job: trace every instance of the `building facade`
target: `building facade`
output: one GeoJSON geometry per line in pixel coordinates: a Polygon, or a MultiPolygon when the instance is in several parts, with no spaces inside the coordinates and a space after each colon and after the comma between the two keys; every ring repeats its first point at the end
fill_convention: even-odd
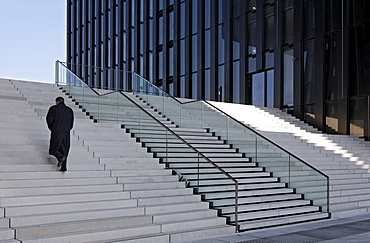
{"type": "Polygon", "coordinates": [[[71,63],[71,69],[89,85],[102,88],[120,88],[121,84],[106,78],[96,78],[97,72],[82,67],[98,67],[107,69],[132,71],[137,73],[175,97],[212,100],[280,108],[286,108],[296,116],[312,124],[326,133],[347,134],[368,138],[370,134],[370,37],[370,13],[370,1],[362,0],[67,0],[67,63],[71,63]]]}

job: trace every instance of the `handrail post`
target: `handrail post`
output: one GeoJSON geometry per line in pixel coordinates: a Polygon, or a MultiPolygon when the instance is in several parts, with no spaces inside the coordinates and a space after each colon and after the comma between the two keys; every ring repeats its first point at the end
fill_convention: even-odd
{"type": "Polygon", "coordinates": [[[236,186],[235,191],[235,233],[238,233],[239,229],[238,222],[238,181],[235,181],[235,188],[236,186]]]}
{"type": "Polygon", "coordinates": [[[57,85],[59,82],[59,60],[56,60],[55,65],[55,84],[57,85]]]}

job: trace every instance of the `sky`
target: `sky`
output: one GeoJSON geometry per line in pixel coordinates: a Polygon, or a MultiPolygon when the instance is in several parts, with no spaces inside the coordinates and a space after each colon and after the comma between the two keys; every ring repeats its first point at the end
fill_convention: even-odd
{"type": "Polygon", "coordinates": [[[66,54],[66,0],[0,0],[0,78],[4,78],[53,83],[54,81],[54,68],[56,60],[65,61],[66,54]]]}

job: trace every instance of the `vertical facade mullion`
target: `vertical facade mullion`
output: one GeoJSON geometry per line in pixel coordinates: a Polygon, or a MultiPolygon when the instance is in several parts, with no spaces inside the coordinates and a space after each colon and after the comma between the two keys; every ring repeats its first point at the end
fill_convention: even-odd
{"type": "MultiPolygon", "coordinates": [[[[191,32],[191,21],[186,21],[185,26],[185,50],[189,50],[185,52],[185,98],[191,98],[191,93],[192,89],[191,82],[191,74],[192,72],[191,67],[192,69],[191,62],[191,53],[192,47],[191,43],[192,39],[191,32]]],[[[186,2],[185,0],[185,19],[189,20],[190,18],[191,20],[191,10],[192,12],[191,5],[191,1],[187,0],[186,2]]]]}
{"type": "Polygon", "coordinates": [[[134,39],[133,47],[134,45],[132,56],[134,59],[134,68],[132,71],[136,73],[140,73],[140,37],[141,39],[140,32],[141,25],[140,22],[140,5],[141,1],[133,1],[132,4],[134,4],[134,13],[132,17],[134,18],[134,27],[133,31],[134,39]]]}
{"type": "Polygon", "coordinates": [[[73,50],[74,45],[72,43],[74,32],[73,30],[72,32],[72,26],[74,26],[73,17],[73,5],[74,5],[72,0],[68,0],[67,3],[67,21],[66,25],[67,37],[66,45],[67,53],[67,57],[66,59],[67,63],[71,63],[75,60],[72,60],[73,50]]]}
{"type": "MultiPolygon", "coordinates": [[[[210,63],[211,67],[210,68],[210,79],[214,81],[210,83],[210,99],[213,100],[217,100],[218,80],[217,74],[218,60],[218,52],[216,51],[211,51],[210,55],[210,63]]],[[[211,38],[211,50],[217,50],[218,48],[218,1],[211,1],[211,28],[210,32],[211,38]]]]}
{"type": "MultiPolygon", "coordinates": [[[[239,103],[243,104],[247,104],[247,77],[246,79],[247,73],[247,55],[248,51],[247,40],[247,28],[242,27],[239,31],[238,29],[240,36],[240,60],[239,71],[240,83],[239,96],[240,98],[239,103]]],[[[245,4],[240,4],[240,26],[248,26],[247,21],[247,5],[245,4]]]]}
{"type": "MultiPolygon", "coordinates": [[[[325,81],[324,58],[316,58],[315,67],[316,72],[315,73],[315,98],[314,96],[315,103],[314,107],[315,115],[315,124],[314,124],[317,128],[321,130],[325,128],[325,112],[324,105],[325,99],[324,101],[325,81]]],[[[325,57],[325,44],[324,40],[325,26],[325,11],[325,2],[319,0],[315,0],[316,11],[315,22],[317,23],[315,27],[315,57],[325,57]]]]}
{"type": "Polygon", "coordinates": [[[149,27],[150,29],[149,22],[149,3],[148,1],[144,1],[143,12],[144,16],[144,20],[142,28],[143,28],[143,32],[144,36],[141,36],[141,40],[139,41],[143,41],[143,50],[141,50],[141,51],[143,55],[143,73],[140,73],[140,76],[141,75],[147,79],[148,79],[149,75],[149,40],[150,36],[148,39],[149,33],[149,27]]]}
{"type": "Polygon", "coordinates": [[[198,53],[202,53],[203,54],[197,56],[197,99],[204,99],[204,81],[205,83],[204,76],[205,76],[204,72],[205,54],[204,56],[205,42],[205,37],[204,33],[205,19],[205,2],[200,0],[198,6],[197,10],[198,14],[197,15],[198,19],[197,20],[197,41],[198,53]]]}
{"type": "Polygon", "coordinates": [[[164,0],[163,13],[163,19],[162,24],[165,26],[162,26],[163,30],[163,33],[158,33],[162,36],[163,40],[162,51],[163,63],[163,67],[158,67],[163,69],[162,70],[163,74],[162,84],[162,88],[165,92],[169,93],[168,90],[168,82],[169,70],[168,66],[170,65],[169,60],[169,47],[168,43],[169,37],[169,16],[167,6],[168,8],[167,0],[164,0]]]}
{"type": "Polygon", "coordinates": [[[158,30],[158,5],[157,0],[153,0],[153,13],[154,11],[153,22],[154,30],[153,32],[154,36],[150,37],[154,39],[153,42],[153,61],[154,63],[152,64],[153,68],[153,78],[152,82],[155,84],[158,79],[159,73],[158,71],[159,67],[158,62],[159,64],[159,57],[158,59],[159,54],[158,47],[158,42],[159,34],[157,30],[158,30]]]}
{"type": "Polygon", "coordinates": [[[218,100],[220,101],[231,102],[232,100],[232,62],[233,56],[232,49],[233,45],[232,26],[232,7],[233,1],[224,1],[223,4],[223,11],[225,11],[224,28],[225,33],[227,33],[224,44],[225,50],[225,69],[224,74],[225,72],[224,79],[224,88],[222,91],[224,94],[224,100],[218,100]]]}
{"type": "Polygon", "coordinates": [[[174,0],[174,39],[173,43],[174,53],[174,63],[171,64],[174,65],[173,83],[174,87],[174,96],[179,98],[180,94],[180,86],[181,88],[180,81],[180,29],[181,28],[180,23],[180,0],[174,0]]]}
{"type": "Polygon", "coordinates": [[[303,59],[301,55],[302,55],[302,45],[303,45],[302,41],[303,37],[302,28],[303,24],[301,16],[303,16],[303,10],[302,1],[298,0],[294,0],[293,3],[294,15],[293,20],[294,18],[294,57],[294,61],[293,65],[294,69],[293,78],[294,76],[293,83],[294,87],[293,88],[293,114],[298,117],[302,117],[302,84],[303,78],[302,73],[303,73],[301,60],[303,59]]]}

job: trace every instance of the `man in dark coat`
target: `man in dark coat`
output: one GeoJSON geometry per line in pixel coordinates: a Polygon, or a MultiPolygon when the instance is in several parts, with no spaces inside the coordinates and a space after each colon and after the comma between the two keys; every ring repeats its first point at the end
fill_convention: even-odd
{"type": "Polygon", "coordinates": [[[46,116],[46,120],[48,127],[51,132],[49,154],[55,156],[58,161],[58,167],[61,167],[60,171],[67,171],[66,163],[70,147],[70,130],[73,128],[74,116],[73,112],[71,108],[65,105],[63,97],[57,97],[55,100],[56,104],[50,107],[46,116]]]}

